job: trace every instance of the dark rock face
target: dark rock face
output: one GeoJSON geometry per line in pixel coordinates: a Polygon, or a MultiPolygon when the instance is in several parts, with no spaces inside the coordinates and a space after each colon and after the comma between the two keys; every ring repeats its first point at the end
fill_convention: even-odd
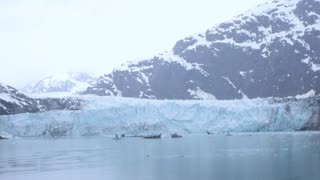
{"type": "Polygon", "coordinates": [[[0,115],[9,114],[15,114],[25,112],[32,112],[30,113],[38,112],[41,110],[41,106],[37,103],[37,101],[21,93],[17,90],[12,87],[1,84],[0,85],[0,115]]]}
{"type": "Polygon", "coordinates": [[[315,131],[316,130],[320,130],[320,98],[316,99],[318,100],[314,100],[317,102],[312,102],[314,103],[310,104],[310,109],[311,107],[313,111],[312,118],[309,122],[305,124],[303,128],[299,129],[304,131],[307,130],[311,130],[315,131]]]}
{"type": "Polygon", "coordinates": [[[232,21],[223,23],[208,30],[204,33],[188,37],[177,42],[173,49],[150,59],[131,64],[126,64],[110,73],[99,78],[95,84],[87,89],[84,93],[105,96],[117,96],[160,99],[234,99],[264,97],[284,97],[307,93],[312,90],[318,95],[320,91],[320,0],[276,0],[259,6],[255,9],[237,17],[232,21]]]}
{"type": "Polygon", "coordinates": [[[46,111],[53,110],[79,110],[82,108],[81,104],[81,100],[77,98],[51,98],[39,99],[31,98],[19,92],[19,91],[12,87],[2,84],[0,84],[0,115],[5,115],[23,113],[33,113],[46,111]]]}

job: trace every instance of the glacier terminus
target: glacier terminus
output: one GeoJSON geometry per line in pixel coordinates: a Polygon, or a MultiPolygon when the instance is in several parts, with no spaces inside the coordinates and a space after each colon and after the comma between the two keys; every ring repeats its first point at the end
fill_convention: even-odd
{"type": "Polygon", "coordinates": [[[207,131],[218,132],[253,132],[286,131],[319,130],[320,126],[320,98],[316,97],[298,98],[294,97],[284,98],[266,98],[235,100],[190,100],[186,101],[174,100],[154,100],[112,97],[83,96],[81,100],[83,108],[77,111],[58,110],[36,113],[26,113],[0,116],[0,130],[16,136],[25,137],[52,136],[52,137],[63,136],[95,136],[119,134],[136,135],[141,135],[153,133],[164,133],[201,134],[207,131]]]}

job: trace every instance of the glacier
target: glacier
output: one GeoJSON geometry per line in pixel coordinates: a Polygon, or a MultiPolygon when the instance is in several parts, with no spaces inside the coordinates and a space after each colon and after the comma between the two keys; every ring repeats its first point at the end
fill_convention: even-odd
{"type": "Polygon", "coordinates": [[[78,111],[69,111],[61,110],[36,113],[28,113],[12,115],[6,115],[0,116],[0,131],[6,132],[15,136],[24,137],[30,137],[49,136],[53,137],[66,136],[91,136],[121,134],[132,135],[141,135],[153,133],[168,133],[195,134],[204,133],[208,130],[214,132],[256,132],[279,131],[320,130],[320,97],[312,97],[300,99],[294,97],[284,98],[265,98],[234,100],[159,100],[154,100],[114,97],[82,96],[83,104],[83,109],[78,111]]]}

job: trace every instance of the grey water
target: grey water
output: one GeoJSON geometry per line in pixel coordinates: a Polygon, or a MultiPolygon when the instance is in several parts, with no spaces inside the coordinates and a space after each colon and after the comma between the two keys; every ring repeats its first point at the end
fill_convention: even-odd
{"type": "Polygon", "coordinates": [[[293,133],[254,133],[234,134],[230,136],[218,135],[214,136],[196,135],[175,139],[167,137],[159,139],[124,138],[117,141],[107,137],[59,138],[25,138],[0,141],[0,180],[44,180],[62,180],[83,179],[98,180],[102,179],[107,180],[207,180],[300,180],[320,180],[320,132],[295,132],[293,133]]]}

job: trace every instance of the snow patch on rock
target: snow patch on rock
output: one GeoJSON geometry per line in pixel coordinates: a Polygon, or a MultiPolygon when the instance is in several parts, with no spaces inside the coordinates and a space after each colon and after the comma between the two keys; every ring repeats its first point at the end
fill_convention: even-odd
{"type": "Polygon", "coordinates": [[[193,98],[195,99],[210,100],[216,100],[216,97],[213,95],[204,91],[198,87],[195,89],[197,90],[193,90],[189,89],[188,91],[193,98]]]}
{"type": "Polygon", "coordinates": [[[177,63],[183,67],[187,70],[189,71],[191,70],[195,70],[199,71],[202,75],[207,76],[209,75],[208,72],[207,72],[200,67],[203,65],[196,63],[190,63],[186,61],[186,60],[179,56],[174,54],[172,50],[168,51],[166,51],[166,52],[159,55],[158,57],[163,60],[171,63],[173,62],[177,63]]]}
{"type": "Polygon", "coordinates": [[[305,99],[306,98],[313,97],[317,94],[316,93],[313,89],[308,92],[304,94],[294,96],[298,99],[305,99]]]}

